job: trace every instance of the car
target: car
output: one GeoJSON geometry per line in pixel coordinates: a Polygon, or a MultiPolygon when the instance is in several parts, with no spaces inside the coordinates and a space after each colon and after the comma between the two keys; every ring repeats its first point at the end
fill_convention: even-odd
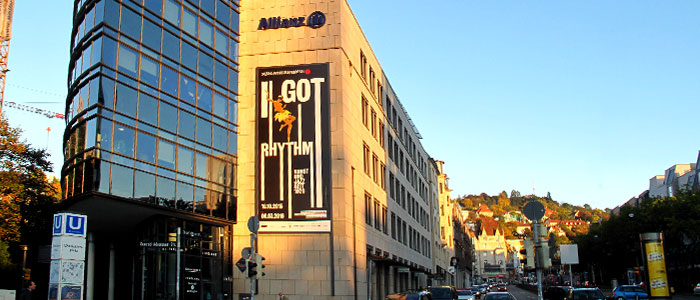
{"type": "Polygon", "coordinates": [[[490,292],[482,299],[485,300],[515,300],[515,299],[512,295],[507,292],[490,292]]]}
{"type": "Polygon", "coordinates": [[[507,287],[504,283],[500,283],[495,286],[496,291],[507,291],[507,287]]]}
{"type": "Polygon", "coordinates": [[[457,300],[457,294],[455,288],[450,286],[432,286],[427,288],[430,293],[433,300],[457,300]]]}
{"type": "Polygon", "coordinates": [[[431,300],[433,299],[429,291],[408,291],[402,293],[392,294],[385,297],[385,300],[431,300]]]}
{"type": "Polygon", "coordinates": [[[700,283],[699,283],[694,287],[693,292],[695,296],[700,296],[700,283]]]}
{"type": "Polygon", "coordinates": [[[639,286],[633,285],[622,285],[617,287],[613,290],[612,299],[615,300],[644,300],[648,299],[648,294],[645,288],[639,286]]]}
{"type": "Polygon", "coordinates": [[[488,292],[489,292],[489,285],[487,284],[482,284],[479,286],[481,289],[481,293],[482,295],[488,292]]]}
{"type": "Polygon", "coordinates": [[[470,291],[474,294],[475,298],[479,299],[481,295],[481,289],[477,286],[472,286],[470,289],[470,291]]]}
{"type": "Polygon", "coordinates": [[[548,300],[565,300],[569,296],[571,288],[570,286],[550,286],[543,290],[543,299],[548,300]]]}
{"type": "Polygon", "coordinates": [[[463,300],[473,300],[475,299],[475,295],[470,291],[472,290],[458,290],[456,291],[457,293],[458,299],[463,300]]]}
{"type": "Polygon", "coordinates": [[[575,288],[570,291],[568,300],[607,300],[605,296],[599,288],[575,288]]]}

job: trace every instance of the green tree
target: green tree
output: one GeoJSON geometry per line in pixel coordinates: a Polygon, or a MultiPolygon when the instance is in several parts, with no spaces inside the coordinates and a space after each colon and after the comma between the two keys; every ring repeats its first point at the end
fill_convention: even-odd
{"type": "Polygon", "coordinates": [[[48,236],[56,203],[60,196],[60,185],[56,180],[52,181],[47,180],[46,172],[51,172],[52,168],[46,150],[34,148],[21,139],[21,130],[10,126],[5,118],[0,118],[0,221],[0,241],[8,247],[0,245],[0,258],[6,257],[7,247],[11,253],[12,248],[20,243],[31,245],[38,245],[47,242],[39,239],[48,236]]]}

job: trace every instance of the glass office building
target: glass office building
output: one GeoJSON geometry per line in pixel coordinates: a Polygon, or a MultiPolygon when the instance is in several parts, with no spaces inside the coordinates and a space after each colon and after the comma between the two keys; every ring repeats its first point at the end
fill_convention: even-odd
{"type": "Polygon", "coordinates": [[[86,298],[105,299],[112,297],[134,299],[226,299],[231,297],[232,248],[231,227],[236,217],[237,190],[235,172],[237,165],[239,4],[237,0],[75,0],[66,107],[67,125],[64,135],[64,162],[62,177],[65,210],[88,215],[88,259],[85,278],[86,298]]]}

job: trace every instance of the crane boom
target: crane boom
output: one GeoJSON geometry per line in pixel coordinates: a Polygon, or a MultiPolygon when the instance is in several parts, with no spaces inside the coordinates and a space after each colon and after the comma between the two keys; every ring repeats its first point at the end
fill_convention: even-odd
{"type": "Polygon", "coordinates": [[[47,110],[26,105],[17,103],[10,101],[8,101],[3,103],[3,105],[9,107],[18,109],[39,114],[46,116],[48,118],[54,118],[65,119],[65,115],[47,110]]]}
{"type": "Polygon", "coordinates": [[[6,78],[6,75],[9,70],[8,67],[8,59],[10,44],[13,13],[15,0],[0,0],[0,114],[2,114],[2,109],[4,101],[4,94],[6,78]]]}

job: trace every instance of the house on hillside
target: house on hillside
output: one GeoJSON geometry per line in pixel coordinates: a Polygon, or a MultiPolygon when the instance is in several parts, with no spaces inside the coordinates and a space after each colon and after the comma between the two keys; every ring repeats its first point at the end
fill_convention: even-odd
{"type": "Polygon", "coordinates": [[[487,281],[490,278],[498,280],[505,280],[507,275],[506,268],[508,261],[508,247],[503,232],[498,227],[498,222],[490,217],[480,217],[480,225],[475,234],[472,241],[474,248],[476,268],[474,270],[474,274],[480,284],[487,281]]]}
{"type": "Polygon", "coordinates": [[[492,218],[494,214],[492,210],[487,207],[486,205],[482,204],[481,204],[475,213],[479,216],[483,216],[487,217],[492,218]]]}

